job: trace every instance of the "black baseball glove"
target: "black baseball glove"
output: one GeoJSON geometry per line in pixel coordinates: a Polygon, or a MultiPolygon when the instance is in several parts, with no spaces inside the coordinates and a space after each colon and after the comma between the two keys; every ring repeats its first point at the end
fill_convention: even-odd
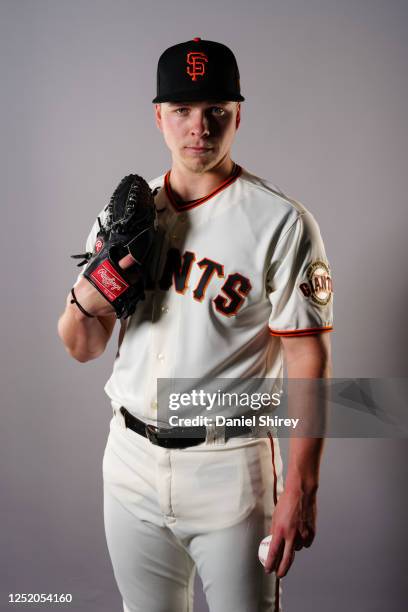
{"type": "MultiPolygon", "coordinates": [[[[147,182],[138,175],[130,174],[122,179],[112,196],[109,203],[105,209],[106,213],[103,224],[98,216],[99,230],[97,234],[93,252],[74,255],[70,257],[84,259],[77,266],[87,265],[84,271],[84,276],[103,296],[113,307],[118,318],[126,318],[134,312],[138,302],[145,297],[144,291],[148,261],[150,256],[157,227],[156,214],[153,195],[147,182]],[[117,263],[129,253],[134,258],[135,264],[123,270],[117,263]]],[[[76,300],[75,294],[71,292],[80,309],[84,311],[76,300]]]]}

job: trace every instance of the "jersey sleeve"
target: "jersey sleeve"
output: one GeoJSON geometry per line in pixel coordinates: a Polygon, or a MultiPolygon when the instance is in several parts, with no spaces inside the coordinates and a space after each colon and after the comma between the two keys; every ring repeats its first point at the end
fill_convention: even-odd
{"type": "Polygon", "coordinates": [[[333,295],[331,270],[326,255],[323,242],[317,222],[309,211],[300,213],[278,243],[273,253],[267,275],[266,288],[272,308],[269,320],[269,330],[271,335],[285,337],[310,335],[333,330],[333,295]]]}

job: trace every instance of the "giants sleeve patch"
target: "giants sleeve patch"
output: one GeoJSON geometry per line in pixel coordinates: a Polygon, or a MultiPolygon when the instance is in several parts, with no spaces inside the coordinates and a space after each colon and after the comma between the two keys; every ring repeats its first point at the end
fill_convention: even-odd
{"type": "Polygon", "coordinates": [[[299,288],[305,298],[310,299],[316,304],[320,306],[324,306],[328,304],[332,296],[333,291],[332,282],[329,266],[325,262],[318,260],[309,265],[306,272],[306,280],[299,285],[299,288]]]}

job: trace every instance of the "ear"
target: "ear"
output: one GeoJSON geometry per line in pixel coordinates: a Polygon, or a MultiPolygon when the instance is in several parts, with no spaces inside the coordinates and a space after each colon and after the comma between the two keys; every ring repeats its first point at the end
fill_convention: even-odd
{"type": "Polygon", "coordinates": [[[241,112],[240,114],[241,106],[239,102],[238,101],[237,105],[236,126],[236,130],[238,130],[240,124],[241,118],[241,112]]]}
{"type": "Polygon", "coordinates": [[[157,128],[161,131],[162,131],[162,121],[161,108],[161,104],[159,103],[160,104],[155,104],[155,119],[157,128]]]}

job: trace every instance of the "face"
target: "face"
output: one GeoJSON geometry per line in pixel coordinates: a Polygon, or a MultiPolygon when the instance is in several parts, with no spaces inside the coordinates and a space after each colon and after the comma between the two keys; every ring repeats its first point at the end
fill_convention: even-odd
{"type": "Polygon", "coordinates": [[[172,154],[174,164],[178,164],[195,173],[202,173],[218,166],[229,156],[232,143],[240,122],[240,104],[236,102],[210,102],[163,103],[155,105],[156,123],[158,127],[162,132],[166,143],[172,154]]]}

